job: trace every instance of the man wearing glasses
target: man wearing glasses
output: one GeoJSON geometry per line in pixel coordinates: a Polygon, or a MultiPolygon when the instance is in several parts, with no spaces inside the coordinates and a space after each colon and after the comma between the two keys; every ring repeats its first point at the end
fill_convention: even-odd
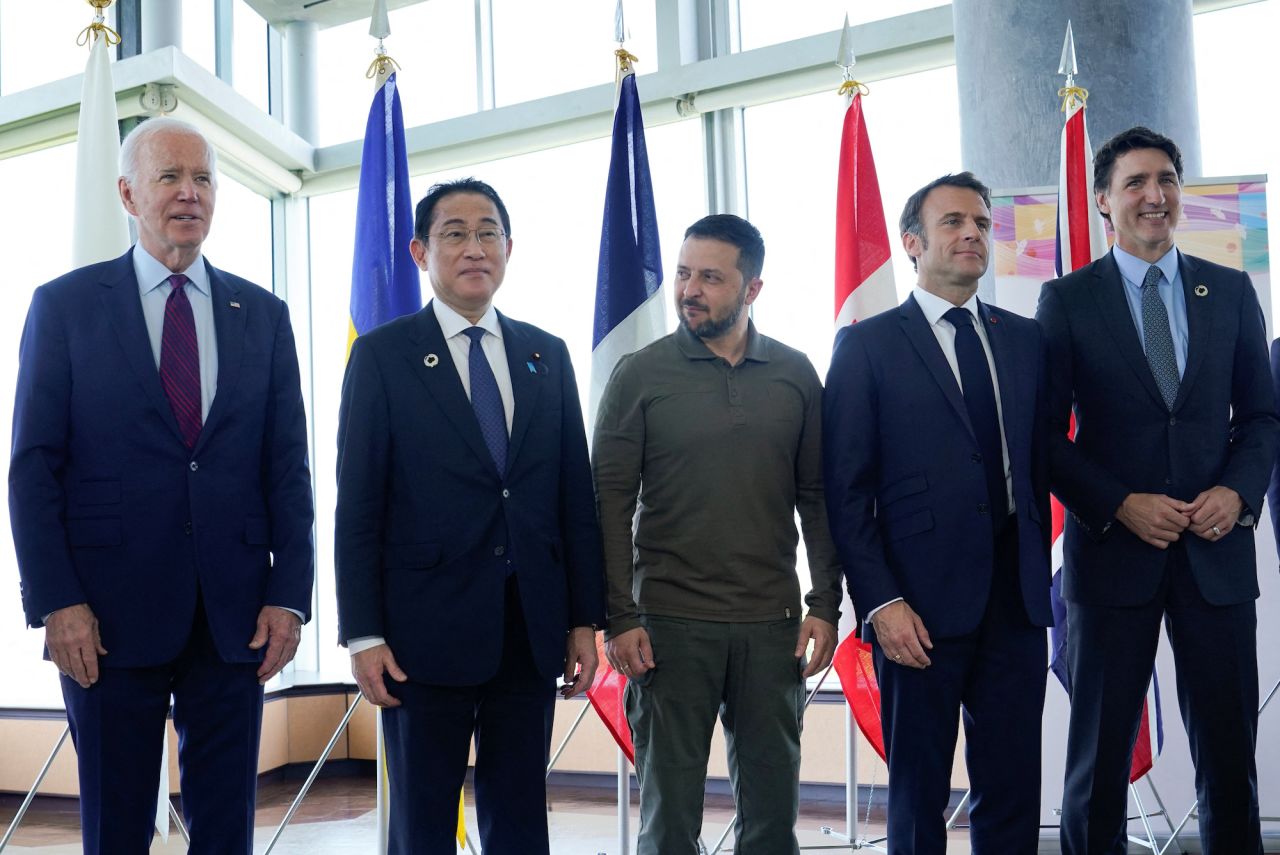
{"type": "Polygon", "coordinates": [[[476,737],[475,790],[482,848],[493,855],[548,853],[545,778],[557,674],[564,673],[566,698],[589,688],[597,663],[593,626],[603,623],[603,569],[583,423],[574,373],[564,343],[538,328],[506,318],[492,307],[512,245],[508,212],[497,193],[481,180],[465,179],[433,186],[417,207],[411,253],[430,279],[435,298],[424,309],[359,336],[352,348],[342,391],[339,432],[336,568],[340,642],[349,647],[354,675],[365,697],[382,708],[391,788],[390,852],[454,855],[459,792],[466,773],[470,740],[476,737]]]}

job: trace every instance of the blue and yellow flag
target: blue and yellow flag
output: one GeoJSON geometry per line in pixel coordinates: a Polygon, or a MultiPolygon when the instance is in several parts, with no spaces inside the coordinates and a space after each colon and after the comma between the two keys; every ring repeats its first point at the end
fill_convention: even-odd
{"type": "Polygon", "coordinates": [[[402,111],[397,86],[396,73],[392,73],[376,92],[370,109],[363,146],[359,184],[352,280],[348,350],[357,336],[400,316],[418,311],[422,305],[419,272],[409,251],[409,244],[413,236],[413,221],[402,111]]]}

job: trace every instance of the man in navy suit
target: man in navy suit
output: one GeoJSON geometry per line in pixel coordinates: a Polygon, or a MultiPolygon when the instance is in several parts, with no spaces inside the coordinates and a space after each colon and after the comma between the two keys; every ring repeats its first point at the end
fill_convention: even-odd
{"type": "Polygon", "coordinates": [[[1049,346],[1052,489],[1067,508],[1063,597],[1067,600],[1068,662],[1073,687],[1061,832],[1063,853],[1098,855],[1125,851],[1128,772],[1163,618],[1175,657],[1179,703],[1195,763],[1203,851],[1212,855],[1261,853],[1255,762],[1258,693],[1254,532],[1276,451],[1277,424],[1261,309],[1248,275],[1178,252],[1173,234],[1181,213],[1182,161],[1173,140],[1139,126],[1108,140],[1095,155],[1095,201],[1116,235],[1111,254],[1043,287],[1037,312],[1049,346]],[[1077,430],[1074,444],[1065,435],[1074,408],[1077,430]]]}
{"type": "Polygon", "coordinates": [[[536,855],[548,852],[545,783],[557,674],[564,673],[566,698],[589,688],[597,665],[594,629],[604,621],[603,559],[577,384],[565,344],[545,331],[500,315],[492,306],[511,248],[509,213],[493,188],[478,180],[466,179],[434,186],[417,206],[411,253],[430,279],[435,298],[425,308],[358,337],[350,354],[340,407],[336,555],[340,640],[351,652],[353,674],[366,698],[383,709],[391,798],[390,852],[454,855],[458,801],[473,735],[476,743],[475,790],[482,848],[491,855],[536,855]]]}
{"type": "Polygon", "coordinates": [[[285,304],[267,291],[210,265],[200,254],[214,211],[216,184],[214,149],[194,127],[171,119],[152,119],[136,128],[122,145],[119,187],[123,204],[137,223],[138,243],[121,258],[81,268],[39,288],[33,298],[21,344],[10,473],[10,510],[27,621],[45,628],[48,657],[57,664],[78,761],[85,852],[124,855],[149,852],[165,722],[171,697],[180,743],[183,807],[194,853],[251,853],[263,684],[292,658],[311,603],[313,507],[296,349],[285,304]]]}
{"type": "Polygon", "coordinates": [[[938,178],[909,198],[900,220],[903,245],[918,269],[918,286],[901,306],[842,330],[828,374],[824,403],[824,467],[829,520],[856,610],[871,640],[882,699],[881,713],[889,772],[887,845],[894,855],[930,855],[946,851],[944,820],[959,718],[963,711],[971,788],[970,823],[973,852],[979,855],[1021,855],[1038,849],[1040,726],[1045,687],[1045,627],[1052,623],[1049,599],[1047,452],[1044,441],[1043,344],[1035,322],[979,302],[975,291],[988,263],[991,225],[989,190],[969,172],[938,178]]]}

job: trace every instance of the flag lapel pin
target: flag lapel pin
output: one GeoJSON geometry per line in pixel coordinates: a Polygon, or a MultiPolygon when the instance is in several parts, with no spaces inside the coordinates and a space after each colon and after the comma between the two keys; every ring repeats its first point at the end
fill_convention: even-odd
{"type": "Polygon", "coordinates": [[[1203,284],[1199,284],[1194,287],[1194,292],[1197,297],[1204,297],[1208,295],[1209,291],[1208,287],[1203,284]]]}
{"type": "Polygon", "coordinates": [[[433,353],[429,353],[423,358],[424,365],[428,368],[435,368],[439,363],[439,357],[433,353]]]}
{"type": "Polygon", "coordinates": [[[236,309],[240,309],[241,305],[238,301],[230,301],[230,307],[236,309]]]}

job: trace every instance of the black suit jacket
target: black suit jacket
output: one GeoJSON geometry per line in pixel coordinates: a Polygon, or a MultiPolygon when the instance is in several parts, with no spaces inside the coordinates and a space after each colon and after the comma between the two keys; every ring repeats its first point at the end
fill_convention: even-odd
{"type": "MultiPolygon", "coordinates": [[[[1189,341],[1185,372],[1173,408],[1164,405],[1124,296],[1119,268],[1111,254],[1067,276],[1044,284],[1037,312],[1048,342],[1050,366],[1051,475],[1054,492],[1070,512],[1065,531],[1064,598],[1087,604],[1117,606],[1143,605],[1157,595],[1168,553],[1144,543],[1115,519],[1116,511],[1130,492],[1160,493],[1188,501],[1217,484],[1235,489],[1256,523],[1275,457],[1278,427],[1261,310],[1248,274],[1178,253],[1187,310],[1189,341]],[[1065,436],[1073,411],[1078,425],[1074,444],[1065,436]]],[[[1244,602],[1258,597],[1252,525],[1239,525],[1215,544],[1188,532],[1182,538],[1193,574],[1204,598],[1215,606],[1244,602]]]]}
{"type": "Polygon", "coordinates": [[[571,627],[604,623],[603,559],[578,390],[564,342],[539,329],[499,315],[513,388],[514,409],[506,476],[499,476],[431,305],[413,315],[402,317],[359,337],[352,348],[343,385],[338,432],[338,497],[336,513],[336,566],[340,641],[367,636],[384,636],[400,665],[413,681],[442,685],[478,685],[497,673],[502,649],[504,590],[508,567],[515,567],[534,662],[545,678],[563,671],[566,634],[571,627]]]}
{"type": "MultiPolygon", "coordinates": [[[[911,296],[900,306],[841,330],[824,391],[824,476],[830,526],[859,617],[897,597],[904,597],[936,639],[966,635],[978,626],[987,608],[994,563],[988,488],[978,446],[960,387],[918,303],[911,296]]],[[[1025,612],[1035,626],[1050,626],[1048,469],[1043,392],[1044,350],[1040,331],[1033,320],[978,303],[996,366],[1018,525],[1018,571],[1025,612]]]]}
{"type": "Polygon", "coordinates": [[[98,617],[108,667],[146,667],[172,661],[188,643],[198,591],[220,656],[227,662],[257,662],[264,654],[247,648],[263,605],[284,606],[309,615],[313,580],[313,510],[305,422],[296,350],[286,305],[270,292],[208,264],[219,361],[216,395],[194,448],[187,450],[160,381],[143,314],[131,251],[118,258],[79,269],[36,289],[21,342],[9,480],[10,516],[21,576],[24,610],[32,627],[54,610],[86,601],[98,617]]]}

